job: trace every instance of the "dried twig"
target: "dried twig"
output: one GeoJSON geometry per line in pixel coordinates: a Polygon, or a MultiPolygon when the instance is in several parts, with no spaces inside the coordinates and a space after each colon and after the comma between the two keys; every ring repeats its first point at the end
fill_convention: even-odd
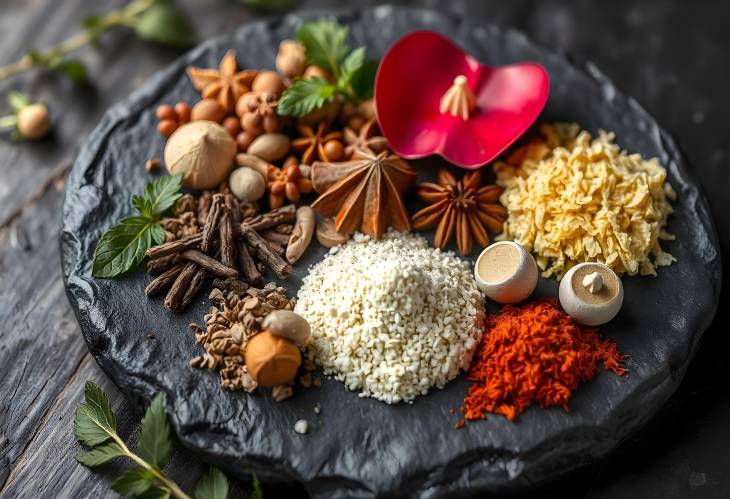
{"type": "Polygon", "coordinates": [[[225,278],[238,276],[238,270],[232,267],[226,266],[219,261],[197,250],[187,250],[180,254],[185,259],[195,263],[216,276],[225,278]]]}

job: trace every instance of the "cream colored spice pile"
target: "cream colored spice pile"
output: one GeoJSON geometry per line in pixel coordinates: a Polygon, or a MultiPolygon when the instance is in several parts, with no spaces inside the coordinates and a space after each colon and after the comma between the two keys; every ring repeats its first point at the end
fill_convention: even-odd
{"type": "Polygon", "coordinates": [[[346,245],[333,248],[323,260],[312,267],[299,292],[295,311],[307,319],[313,333],[307,347],[307,356],[323,368],[324,373],[344,382],[348,390],[360,390],[360,396],[371,397],[390,403],[413,400],[417,395],[425,395],[432,386],[441,388],[469,364],[480,335],[484,316],[483,298],[476,286],[469,265],[452,254],[431,248],[422,237],[391,231],[378,241],[357,233],[346,245]]]}
{"type": "Polygon", "coordinates": [[[560,277],[575,264],[588,261],[605,263],[618,273],[656,275],[655,267],[669,265],[676,259],[661,249],[660,240],[672,240],[673,236],[664,231],[668,216],[673,212],[669,201],[677,197],[668,181],[666,171],[656,158],[645,160],[638,154],[628,154],[613,143],[614,134],[601,131],[596,139],[574,124],[542,125],[540,131],[544,138],[517,149],[506,162],[496,162],[497,183],[506,189],[500,199],[510,214],[498,239],[515,241],[534,253],[544,276],[556,275],[560,277]]]}

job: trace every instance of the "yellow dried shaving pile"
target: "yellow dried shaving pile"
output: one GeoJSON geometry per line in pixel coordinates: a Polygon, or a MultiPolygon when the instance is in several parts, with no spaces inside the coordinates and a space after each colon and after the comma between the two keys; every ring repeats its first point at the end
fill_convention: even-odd
{"type": "Polygon", "coordinates": [[[559,278],[575,264],[588,261],[605,263],[618,273],[656,275],[655,266],[669,266],[676,258],[662,250],[659,240],[673,240],[673,236],[663,230],[668,217],[673,211],[668,201],[676,199],[676,194],[666,179],[666,171],[656,158],[645,160],[638,154],[628,154],[613,143],[614,134],[601,131],[595,140],[587,131],[580,131],[576,124],[541,125],[540,132],[543,137],[517,149],[506,161],[496,163],[497,183],[506,189],[500,199],[510,214],[498,239],[515,241],[534,253],[545,278],[555,274],[559,278]]]}

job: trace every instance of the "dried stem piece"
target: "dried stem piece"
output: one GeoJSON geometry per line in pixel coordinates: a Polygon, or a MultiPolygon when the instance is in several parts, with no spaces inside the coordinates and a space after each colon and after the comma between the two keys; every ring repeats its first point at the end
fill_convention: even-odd
{"type": "Polygon", "coordinates": [[[201,234],[194,234],[196,235],[187,236],[177,240],[164,243],[160,245],[147,249],[146,256],[152,260],[171,255],[192,248],[196,248],[201,244],[202,238],[201,234]]]}
{"type": "Polygon", "coordinates": [[[181,301],[179,308],[181,310],[185,309],[200,290],[208,279],[210,275],[208,271],[203,268],[199,268],[193,277],[188,288],[185,293],[181,301]]]}
{"type": "Polygon", "coordinates": [[[222,208],[224,198],[222,194],[214,194],[213,197],[211,206],[202,233],[202,237],[200,245],[201,251],[205,253],[209,252],[211,248],[211,244],[220,219],[222,208]]]}
{"type": "Polygon", "coordinates": [[[179,254],[175,253],[170,255],[154,259],[147,262],[147,270],[149,274],[153,275],[157,275],[162,273],[169,269],[176,264],[180,262],[180,258],[179,254]]]}
{"type": "Polygon", "coordinates": [[[180,262],[175,265],[151,281],[145,289],[145,294],[148,296],[154,296],[167,289],[172,285],[182,271],[186,264],[185,262],[180,262]]]}
{"type": "Polygon", "coordinates": [[[181,301],[189,287],[189,286],[199,267],[196,263],[191,262],[186,264],[182,271],[175,280],[167,294],[164,301],[164,306],[170,310],[176,311],[180,309],[181,301]]]}
{"type": "Polygon", "coordinates": [[[236,249],[234,243],[234,239],[232,219],[234,211],[233,198],[232,194],[226,194],[219,226],[219,234],[221,258],[220,262],[229,267],[235,267],[236,263],[236,249]]]}
{"type": "Polygon", "coordinates": [[[215,259],[197,250],[186,250],[180,255],[185,259],[195,263],[216,276],[225,278],[238,276],[238,272],[235,268],[227,266],[215,259]]]}
{"type": "Polygon", "coordinates": [[[241,225],[242,231],[244,225],[255,231],[260,231],[274,227],[294,220],[296,216],[296,205],[291,204],[254,217],[241,225]]]}
{"type": "Polygon", "coordinates": [[[264,262],[281,278],[285,278],[290,274],[292,269],[291,265],[287,262],[273,249],[269,243],[254,230],[245,224],[242,224],[242,234],[248,243],[256,252],[257,257],[264,262]]]}

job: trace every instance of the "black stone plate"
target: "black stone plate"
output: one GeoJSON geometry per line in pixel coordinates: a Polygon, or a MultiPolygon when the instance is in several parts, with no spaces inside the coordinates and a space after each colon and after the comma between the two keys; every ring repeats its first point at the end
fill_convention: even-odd
{"type": "MultiPolygon", "coordinates": [[[[217,374],[188,367],[188,360],[201,352],[186,325],[201,319],[208,306],[206,292],[182,315],[169,314],[158,300],[148,302],[142,291],[149,278],[142,270],[116,281],[89,278],[94,246],[104,230],[130,212],[130,195],[140,191],[149,177],[141,167],[148,158],[161,156],[164,141],[155,131],[155,106],[197,98],[183,70],[188,64],[212,68],[230,46],[236,49],[242,67],[272,67],[279,40],[292,37],[302,18],[297,15],[247,25],[227,35],[202,44],[156,76],[127,99],[109,110],[82,150],[68,179],[61,246],[68,293],[87,343],[97,362],[131,400],[140,405],[162,390],[167,395],[167,409],[181,443],[242,478],[254,469],[264,481],[300,481],[312,496],[371,496],[387,494],[434,497],[452,492],[504,490],[530,486],[598,459],[647,422],[677,387],[717,306],[722,273],[717,238],[707,205],[674,142],[635,101],[625,96],[591,64],[580,65],[530,42],[522,34],[488,25],[474,25],[430,10],[384,7],[339,16],[350,27],[353,43],[367,45],[370,56],[381,56],[393,41],[410,30],[433,29],[451,37],[484,62],[491,65],[533,60],[546,65],[552,80],[552,92],[542,120],[575,120],[593,132],[600,128],[616,131],[618,143],[629,150],[660,158],[679,197],[668,227],[678,238],[665,246],[679,261],[658,271],[658,277],[625,278],[626,299],[622,312],[601,331],[629,355],[627,377],[603,372],[577,390],[569,410],[530,408],[515,424],[498,415],[454,429],[467,384],[463,377],[411,404],[388,405],[347,392],[341,383],[327,379],[321,389],[299,390],[291,400],[275,404],[268,393],[252,395],[220,391],[217,374]],[[292,431],[295,420],[308,418],[311,432],[303,436],[292,431]],[[320,416],[312,412],[317,402],[323,407],[320,416]]],[[[320,259],[325,251],[315,243],[285,286],[295,294],[308,265],[320,259]]],[[[557,296],[557,282],[541,279],[536,296],[557,296]]],[[[413,162],[420,173],[432,175],[439,158],[413,162]]]]}

